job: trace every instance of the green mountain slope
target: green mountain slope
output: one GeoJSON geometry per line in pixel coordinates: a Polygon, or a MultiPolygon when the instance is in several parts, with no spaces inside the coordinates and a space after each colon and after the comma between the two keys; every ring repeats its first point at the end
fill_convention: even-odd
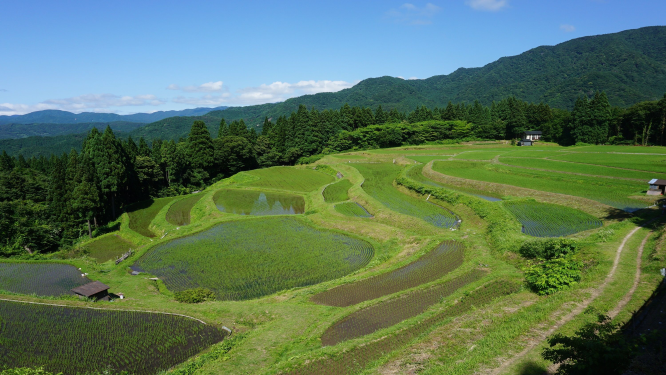
{"type": "Polygon", "coordinates": [[[85,133],[95,127],[99,129],[104,129],[108,124],[115,132],[129,132],[145,125],[142,123],[136,123],[124,121],[114,121],[116,122],[102,123],[96,122],[84,123],[62,124],[43,123],[27,124],[20,124],[16,123],[8,124],[0,124],[0,139],[10,139],[25,138],[34,136],[48,137],[69,134],[85,133]]]}

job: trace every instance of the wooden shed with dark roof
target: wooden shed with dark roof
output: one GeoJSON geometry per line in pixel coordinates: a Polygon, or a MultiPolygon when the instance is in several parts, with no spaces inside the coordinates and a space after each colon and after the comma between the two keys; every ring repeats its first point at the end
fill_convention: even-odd
{"type": "Polygon", "coordinates": [[[647,191],[647,195],[664,195],[666,191],[666,180],[662,179],[653,179],[649,181],[648,180],[649,185],[649,189],[647,191]]]}
{"type": "Polygon", "coordinates": [[[98,281],[96,281],[71,289],[72,292],[80,296],[96,300],[100,300],[100,299],[108,301],[109,297],[108,290],[110,287],[98,281]]]}

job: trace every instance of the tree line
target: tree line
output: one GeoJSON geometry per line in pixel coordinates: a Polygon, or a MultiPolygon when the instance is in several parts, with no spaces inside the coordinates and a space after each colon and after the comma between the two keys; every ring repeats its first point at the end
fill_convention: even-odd
{"type": "Polygon", "coordinates": [[[186,194],[241,171],[256,168],[312,162],[324,154],[350,150],[475,139],[494,140],[519,138],[525,130],[541,130],[545,140],[568,145],[585,143],[594,144],[620,144],[665,145],[664,132],[666,125],[666,95],[659,101],[642,102],[625,109],[610,106],[605,93],[596,93],[592,98],[580,97],[571,112],[540,104],[527,103],[511,97],[484,107],[479,102],[450,104],[443,108],[419,107],[408,113],[385,109],[380,105],[376,109],[344,106],[338,110],[307,109],[303,104],[289,116],[281,116],[275,120],[266,118],[258,131],[239,120],[228,124],[222,118],[215,139],[203,121],[194,121],[188,136],[177,141],[154,140],[150,146],[142,137],[139,141],[118,138],[108,126],[103,133],[93,128],[85,138],[80,152],[73,150],[68,154],[26,159],[20,155],[13,157],[4,152],[0,156],[0,256],[25,255],[48,252],[71,245],[83,236],[93,237],[134,203],[151,198],[186,194]]]}

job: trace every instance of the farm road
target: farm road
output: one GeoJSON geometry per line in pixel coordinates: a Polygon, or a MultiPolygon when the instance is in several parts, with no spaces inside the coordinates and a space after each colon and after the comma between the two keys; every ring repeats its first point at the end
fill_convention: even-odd
{"type": "MultiPolygon", "coordinates": [[[[640,226],[631,230],[625,237],[617,249],[613,265],[603,282],[596,288],[591,290],[590,295],[567,314],[559,319],[556,323],[547,330],[536,333],[536,337],[532,338],[527,346],[522,351],[507,359],[499,366],[493,370],[481,372],[490,375],[497,375],[504,374],[510,367],[518,362],[523,358],[534,348],[542,342],[549,336],[580,314],[598,297],[599,297],[613,278],[618,266],[622,252],[626,244],[636,232],[642,228],[640,226]]],[[[557,316],[563,312],[558,311],[552,316],[557,320],[557,316]]]]}

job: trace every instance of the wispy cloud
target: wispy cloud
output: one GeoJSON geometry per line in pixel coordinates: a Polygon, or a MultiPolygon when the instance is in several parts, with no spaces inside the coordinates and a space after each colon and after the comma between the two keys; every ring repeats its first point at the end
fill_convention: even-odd
{"type": "Polygon", "coordinates": [[[508,5],[508,0],[465,0],[465,4],[471,7],[472,9],[482,11],[488,11],[495,12],[500,10],[508,5]]]}
{"type": "Polygon", "coordinates": [[[250,87],[237,90],[235,94],[227,92],[217,95],[206,95],[199,97],[188,97],[180,96],[172,100],[177,103],[196,105],[214,106],[223,104],[238,105],[249,105],[280,102],[293,97],[308,94],[314,94],[324,92],[336,92],[354,85],[345,81],[341,81],[319,80],[319,81],[310,80],[291,83],[277,81],[270,84],[263,84],[257,87],[250,87]]]}
{"type": "Polygon", "coordinates": [[[121,96],[110,94],[87,94],[85,95],[62,99],[53,99],[30,105],[26,104],[0,103],[0,115],[8,115],[23,114],[41,110],[52,109],[64,110],[77,113],[82,112],[99,112],[104,111],[108,112],[110,107],[135,106],[158,106],[166,103],[154,95],[121,96]]]}
{"type": "Polygon", "coordinates": [[[0,92],[6,92],[9,90],[4,89],[0,89],[0,92]]]}
{"type": "Polygon", "coordinates": [[[218,92],[223,90],[224,86],[222,81],[214,81],[216,82],[211,81],[197,86],[195,85],[186,86],[182,87],[176,84],[172,84],[167,87],[167,89],[180,91],[187,92],[218,92]]]}
{"type": "Polygon", "coordinates": [[[575,26],[568,24],[562,24],[561,26],[560,24],[560,29],[568,33],[568,32],[572,32],[576,30],[575,26]]]}
{"type": "Polygon", "coordinates": [[[429,2],[422,7],[420,7],[410,3],[405,3],[398,8],[389,10],[385,15],[386,18],[392,21],[400,24],[415,25],[427,25],[432,24],[432,21],[435,15],[441,11],[441,8],[429,2]]]}

